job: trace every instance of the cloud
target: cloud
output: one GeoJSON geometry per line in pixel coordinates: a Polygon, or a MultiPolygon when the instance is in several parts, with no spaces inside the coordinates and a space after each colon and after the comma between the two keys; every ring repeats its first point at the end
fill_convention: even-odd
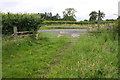
{"type": "Polygon", "coordinates": [[[118,17],[112,14],[117,14],[118,12],[118,1],[120,0],[0,0],[0,7],[2,12],[7,12],[20,13],[18,12],[25,13],[34,13],[32,12],[36,13],[51,12],[54,14],[59,13],[61,17],[62,15],[63,17],[62,11],[64,11],[66,7],[67,8],[75,8],[77,11],[76,16],[77,20],[80,20],[89,19],[89,13],[92,11],[96,11],[100,10],[104,12],[106,15],[105,19],[108,18],[114,18],[118,17]]]}

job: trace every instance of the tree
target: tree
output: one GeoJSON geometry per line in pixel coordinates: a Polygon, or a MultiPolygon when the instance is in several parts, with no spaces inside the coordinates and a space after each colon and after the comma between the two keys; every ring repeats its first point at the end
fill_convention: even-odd
{"type": "Polygon", "coordinates": [[[93,21],[97,20],[97,12],[96,11],[92,11],[89,15],[90,16],[89,21],[93,21]]]}
{"type": "Polygon", "coordinates": [[[64,16],[63,20],[68,21],[76,21],[76,19],[72,16],[66,16],[68,15],[64,16]]]}
{"type": "Polygon", "coordinates": [[[103,20],[101,19],[105,17],[105,14],[99,10],[98,13],[98,20],[101,21],[103,20]]]}
{"type": "Polygon", "coordinates": [[[59,14],[57,12],[56,17],[56,19],[59,20],[60,18],[59,14]]]}
{"type": "Polygon", "coordinates": [[[42,13],[40,14],[41,18],[45,19],[46,20],[52,21],[56,21],[60,20],[60,17],[58,13],[56,15],[52,15],[52,12],[49,13],[45,12],[46,13],[42,13]]]}
{"type": "Polygon", "coordinates": [[[97,20],[101,21],[105,16],[105,14],[99,10],[98,13],[96,11],[92,11],[89,15],[90,16],[89,21],[93,21],[97,20]]]}
{"type": "Polygon", "coordinates": [[[84,21],[88,21],[86,18],[84,21]]]}
{"type": "Polygon", "coordinates": [[[66,8],[64,12],[63,10],[63,20],[68,21],[76,21],[75,17],[77,16],[75,16],[76,10],[73,8],[66,8]]]}
{"type": "Polygon", "coordinates": [[[52,13],[50,11],[49,16],[52,17],[52,13]]]}
{"type": "Polygon", "coordinates": [[[63,10],[63,15],[66,15],[75,17],[75,12],[77,11],[73,8],[66,8],[64,12],[63,10]]]}

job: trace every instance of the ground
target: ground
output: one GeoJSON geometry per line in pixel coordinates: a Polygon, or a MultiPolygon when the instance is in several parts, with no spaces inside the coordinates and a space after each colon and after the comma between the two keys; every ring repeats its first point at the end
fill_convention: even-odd
{"type": "Polygon", "coordinates": [[[19,38],[16,40],[12,40],[11,42],[7,42],[5,41],[3,45],[3,78],[38,78],[42,77],[49,78],[117,78],[118,76],[117,72],[118,70],[117,65],[118,61],[117,56],[118,48],[118,43],[117,38],[113,39],[112,35],[115,35],[111,33],[89,33],[89,35],[86,31],[85,34],[80,34],[87,30],[85,29],[81,30],[77,29],[68,29],[70,30],[64,29],[57,29],[53,30],[42,30],[38,31],[39,33],[39,40],[35,40],[33,37],[29,37],[19,38]]]}

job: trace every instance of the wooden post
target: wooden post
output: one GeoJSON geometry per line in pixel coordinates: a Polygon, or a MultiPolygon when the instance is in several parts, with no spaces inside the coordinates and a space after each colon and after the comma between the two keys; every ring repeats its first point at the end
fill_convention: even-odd
{"type": "Polygon", "coordinates": [[[38,33],[36,33],[36,40],[38,40],[38,33]]]}
{"type": "Polygon", "coordinates": [[[98,32],[100,28],[100,22],[98,20],[98,32]]]}
{"type": "Polygon", "coordinates": [[[13,29],[14,33],[14,36],[17,37],[17,27],[15,25],[13,29]]]}

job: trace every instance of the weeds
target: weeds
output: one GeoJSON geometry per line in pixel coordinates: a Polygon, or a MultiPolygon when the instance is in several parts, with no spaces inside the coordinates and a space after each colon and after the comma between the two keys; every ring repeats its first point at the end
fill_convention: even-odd
{"type": "Polygon", "coordinates": [[[24,38],[16,41],[3,44],[3,78],[38,78],[42,77],[49,78],[118,78],[118,61],[117,57],[118,53],[118,36],[116,35],[114,39],[114,33],[101,32],[99,33],[95,32],[91,32],[92,36],[90,35],[81,34],[80,38],[69,46],[64,46],[69,44],[68,43],[65,39],[64,41],[65,37],[59,38],[52,41],[47,37],[52,36],[57,36],[55,35],[49,34],[51,35],[45,37],[44,33],[40,33],[40,37],[39,40],[35,40],[35,38],[31,37],[24,38]]]}
{"type": "Polygon", "coordinates": [[[117,65],[118,61],[117,57],[118,51],[118,42],[117,38],[114,40],[112,39],[113,37],[111,33],[96,33],[95,36],[91,36],[81,35],[79,39],[68,51],[64,52],[61,58],[61,64],[57,66],[53,67],[49,75],[47,75],[47,77],[62,78],[118,78],[118,67],[117,65]]]}

